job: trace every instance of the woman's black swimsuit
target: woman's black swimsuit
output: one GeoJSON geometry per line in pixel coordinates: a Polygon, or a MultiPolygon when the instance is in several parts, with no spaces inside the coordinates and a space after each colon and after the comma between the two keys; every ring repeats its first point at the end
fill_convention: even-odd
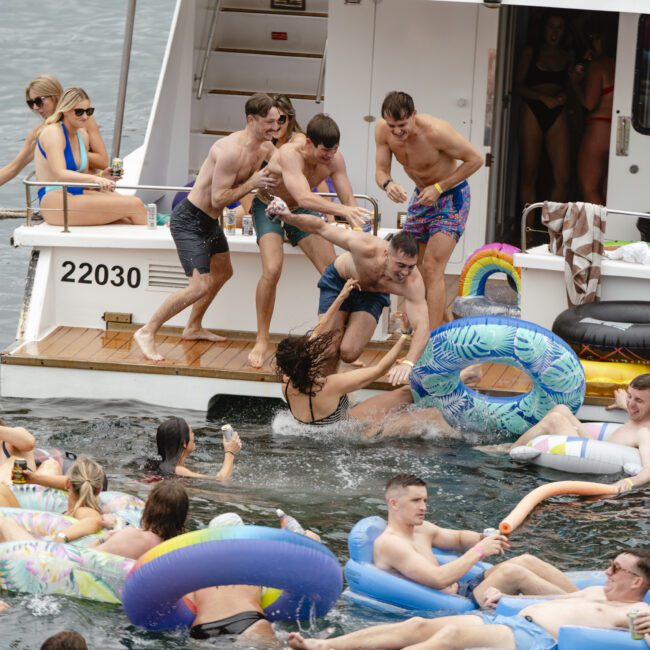
{"type": "MultiPolygon", "coordinates": [[[[528,87],[532,88],[539,85],[548,84],[556,85],[564,88],[566,87],[567,67],[557,71],[540,69],[537,64],[539,57],[539,52],[535,51],[532,58],[524,83],[528,87]]],[[[544,134],[550,129],[564,109],[563,104],[554,108],[548,108],[542,101],[523,97],[523,101],[529,106],[539,125],[544,134]]]]}
{"type": "Polygon", "coordinates": [[[260,612],[251,610],[252,611],[245,611],[223,619],[206,623],[200,624],[191,628],[190,637],[197,639],[206,639],[226,635],[237,635],[241,634],[257,622],[261,620],[266,620],[264,615],[260,612]]]}
{"type": "Polygon", "coordinates": [[[294,418],[302,424],[317,426],[325,426],[344,421],[349,420],[349,400],[347,394],[342,395],[334,412],[324,418],[316,419],[314,415],[312,400],[312,394],[309,395],[309,404],[312,421],[308,422],[303,421],[296,417],[291,408],[288,392],[288,387],[289,381],[285,386],[285,399],[294,418]]]}

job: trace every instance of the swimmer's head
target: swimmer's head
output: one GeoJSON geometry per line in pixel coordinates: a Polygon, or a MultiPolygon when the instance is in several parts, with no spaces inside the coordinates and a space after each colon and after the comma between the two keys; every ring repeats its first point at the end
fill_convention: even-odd
{"type": "Polygon", "coordinates": [[[64,91],[60,82],[53,76],[44,74],[37,77],[28,83],[25,89],[25,98],[27,102],[37,100],[37,102],[30,105],[44,119],[50,117],[54,111],[58,102],[64,91]]]}
{"type": "Polygon", "coordinates": [[[160,424],[157,430],[156,439],[158,453],[161,457],[161,461],[160,468],[165,471],[173,473],[177,464],[185,450],[189,452],[193,451],[194,447],[194,438],[192,430],[184,419],[176,417],[172,417],[160,424]]]}
{"type": "Polygon", "coordinates": [[[207,528],[216,528],[236,526],[243,526],[244,523],[241,517],[236,513],[231,512],[227,512],[213,518],[209,523],[207,528]]]}
{"type": "Polygon", "coordinates": [[[142,528],[155,534],[166,540],[181,534],[184,532],[185,523],[189,507],[189,499],[187,491],[183,483],[176,479],[166,479],[156,484],[150,492],[145,505],[142,517],[142,528]]]}
{"type": "Polygon", "coordinates": [[[390,238],[388,247],[385,253],[387,259],[386,268],[386,273],[392,281],[400,283],[404,282],[417,266],[418,247],[417,242],[412,234],[402,230],[398,233],[390,238]]]}
{"type": "Polygon", "coordinates": [[[381,115],[392,135],[398,140],[406,140],[412,131],[414,127],[416,111],[412,97],[406,93],[398,91],[393,91],[386,96],[382,104],[381,115]]]}
{"type": "Polygon", "coordinates": [[[320,162],[326,163],[331,161],[337,153],[340,140],[340,131],[338,126],[334,120],[327,114],[321,113],[314,116],[307,125],[306,134],[308,140],[308,144],[313,146],[315,157],[320,162]]]}
{"type": "Polygon", "coordinates": [[[76,460],[70,469],[67,480],[68,488],[76,497],[76,502],[72,510],[72,516],[74,516],[78,509],[82,507],[91,508],[101,513],[101,506],[98,499],[98,496],[104,484],[105,478],[105,474],[102,468],[98,463],[91,459],[86,457],[81,457],[76,460]]]}
{"type": "Polygon", "coordinates": [[[605,572],[607,579],[604,589],[607,600],[643,600],[650,586],[650,549],[628,548],[620,551],[614,559],[610,561],[609,565],[605,572]]]}
{"type": "Polygon", "coordinates": [[[251,129],[257,139],[264,141],[272,141],[275,137],[277,133],[279,125],[278,120],[280,114],[274,103],[273,99],[268,95],[264,93],[256,93],[249,98],[245,105],[245,112],[247,127],[251,129]]]}
{"type": "Polygon", "coordinates": [[[423,479],[411,474],[399,474],[390,479],[386,487],[385,496],[389,511],[389,520],[397,517],[404,523],[410,525],[418,525],[422,523],[426,515],[427,503],[427,484],[423,479]]]}
{"type": "Polygon", "coordinates": [[[626,403],[629,417],[634,422],[640,423],[650,419],[650,373],[645,373],[635,377],[629,384],[626,403]]]}

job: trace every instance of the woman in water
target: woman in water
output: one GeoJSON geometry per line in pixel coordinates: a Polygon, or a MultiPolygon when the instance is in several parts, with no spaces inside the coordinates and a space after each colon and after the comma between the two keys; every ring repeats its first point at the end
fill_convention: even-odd
{"type": "MultiPolygon", "coordinates": [[[[44,120],[52,115],[63,92],[63,88],[58,80],[50,75],[41,75],[30,81],[25,90],[25,97],[27,106],[44,120]]],[[[19,174],[33,159],[38,133],[43,126],[39,124],[30,130],[18,155],[9,163],[0,169],[0,185],[5,184],[19,174]]],[[[94,118],[90,118],[85,127],[88,134],[89,142],[88,160],[90,169],[104,170],[108,165],[108,154],[98,126],[94,118]]]]}
{"type": "Polygon", "coordinates": [[[222,480],[229,478],[233,474],[235,455],[241,450],[241,442],[238,434],[234,431],[231,439],[227,441],[225,435],[223,439],[224,459],[219,471],[213,475],[202,474],[189,469],[184,464],[196,447],[195,435],[192,429],[184,419],[176,417],[172,417],[160,424],[157,430],[156,437],[157,449],[161,460],[154,462],[155,470],[167,475],[172,474],[183,477],[222,480]]]}
{"type": "MultiPolygon", "coordinates": [[[[104,482],[104,472],[99,464],[88,458],[80,458],[72,466],[66,480],[66,488],[68,492],[67,510],[62,514],[76,519],[76,523],[54,534],[53,540],[60,542],[69,542],[99,531],[102,527],[101,508],[98,497],[104,482]]],[[[0,517],[0,542],[26,540],[34,539],[34,536],[18,523],[7,517],[0,517]]]]}
{"type": "MultiPolygon", "coordinates": [[[[86,128],[95,110],[84,90],[80,88],[70,88],[64,92],[54,112],[46,121],[36,141],[35,160],[37,180],[42,181],[66,181],[80,183],[95,183],[100,186],[99,191],[74,187],[67,188],[68,198],[68,224],[73,225],[100,225],[117,222],[146,225],[146,209],[140,198],[115,194],[115,180],[88,173],[89,136],[86,128]]],[[[59,186],[43,186],[37,191],[44,218],[51,225],[63,225],[63,191],[59,186]]]]}
{"type": "Polygon", "coordinates": [[[322,318],[313,332],[300,336],[289,336],[279,342],[276,353],[276,370],[284,382],[283,393],[292,415],[299,423],[314,426],[325,426],[347,421],[359,421],[363,426],[365,437],[384,437],[404,435],[417,435],[432,426],[451,435],[455,434],[435,407],[406,412],[401,409],[413,402],[409,385],[368,399],[350,408],[348,394],[366,387],[384,375],[402,354],[405,342],[410,339],[410,334],[402,334],[390,350],[376,365],[344,372],[325,375],[324,370],[331,364],[333,343],[339,332],[328,330],[333,317],[352,290],[358,289],[358,281],[348,280],[340,294],[322,318]]]}
{"type": "Polygon", "coordinates": [[[537,201],[536,184],[543,147],[547,151],[553,173],[553,188],[549,198],[554,201],[566,201],[569,178],[569,132],[565,106],[567,98],[566,88],[568,79],[567,72],[571,58],[563,43],[566,31],[565,19],[560,15],[554,13],[547,15],[544,25],[542,42],[535,47],[526,47],[521,56],[516,76],[518,91],[522,98],[519,139],[521,159],[520,199],[523,206],[537,201]]]}

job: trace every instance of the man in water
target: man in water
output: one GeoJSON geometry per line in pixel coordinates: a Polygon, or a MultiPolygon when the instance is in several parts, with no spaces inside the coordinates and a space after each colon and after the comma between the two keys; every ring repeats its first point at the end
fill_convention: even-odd
{"type": "Polygon", "coordinates": [[[595,423],[581,423],[565,405],[555,406],[537,423],[508,448],[525,445],[534,438],[541,435],[566,435],[599,439],[606,433],[608,442],[634,447],[639,449],[643,470],[634,476],[623,479],[616,484],[621,493],[646,483],[650,480],[650,372],[636,376],[630,383],[627,392],[621,389],[616,390],[614,404],[607,408],[619,408],[628,412],[629,420],[623,424],[611,423],[607,424],[595,423]]]}
{"type": "Polygon", "coordinates": [[[331,225],[312,215],[292,213],[276,203],[269,205],[269,212],[301,230],[317,234],[347,251],[338,256],[324,271],[318,284],[320,291],[319,314],[324,314],[344,287],[348,279],[357,280],[362,290],[353,292],[343,303],[332,321],[330,329],[343,331],[338,346],[340,357],[343,361],[351,363],[357,359],[370,339],[384,308],[390,305],[390,294],[405,296],[405,313],[413,330],[411,345],[407,356],[389,371],[388,376],[393,385],[407,383],[410,372],[420,357],[429,339],[429,325],[424,285],[417,267],[417,245],[413,236],[405,232],[399,232],[389,242],[358,230],[342,228],[331,225]]]}
{"type": "Polygon", "coordinates": [[[431,619],[413,618],[401,623],[376,626],[333,639],[317,640],[306,640],[298,633],[289,634],[289,646],[301,650],[334,650],[383,648],[390,650],[420,644],[422,648],[453,650],[477,647],[504,650],[552,650],[556,647],[560,626],[577,625],[610,629],[628,627],[628,614],[634,610],[640,611],[635,623],[636,631],[644,634],[646,643],[650,643],[650,607],[642,601],[650,587],[650,550],[628,549],[618,554],[606,570],[607,580],[604,586],[594,586],[526,607],[514,616],[502,616],[479,612],[472,614],[431,619]]]}
{"type": "Polygon", "coordinates": [[[227,240],[218,222],[225,206],[240,199],[255,189],[274,189],[277,180],[265,169],[259,170],[264,160],[269,160],[275,150],[272,141],[278,129],[279,112],[269,95],[259,93],[250,97],[245,105],[246,127],[215,142],[201,167],[196,181],[189,194],[173,211],[170,227],[184,271],[189,280],[188,286],[170,295],[145,325],[134,334],[134,339],[148,360],[160,361],[165,358],[156,350],[155,336],[164,323],[190,305],[192,310],[181,338],[222,341],[226,339],[202,328],[203,316],[220,289],[233,274],[227,240]]]}
{"type": "MultiPolygon", "coordinates": [[[[353,226],[360,227],[371,216],[367,210],[357,207],[343,157],[339,149],[340,132],[336,122],[326,114],[318,114],[311,119],[306,128],[306,140],[285,144],[276,151],[267,168],[271,176],[281,178],[273,193],[284,200],[292,212],[320,216],[324,213],[329,213],[344,219],[353,226]],[[341,203],[334,203],[313,192],[311,188],[318,187],[328,176],[332,181],[341,203]]],[[[274,308],[277,285],[280,279],[283,263],[283,241],[285,236],[293,246],[299,246],[321,274],[334,259],[335,254],[332,244],[321,237],[292,226],[271,220],[266,213],[266,208],[272,197],[260,191],[251,206],[262,263],[262,273],[256,289],[257,341],[247,359],[251,367],[260,368],[271,351],[270,326],[274,308]]]]}
{"type": "Polygon", "coordinates": [[[391,179],[391,162],[394,155],[416,186],[408,207],[408,212],[404,230],[415,235],[419,245],[418,267],[425,282],[430,326],[433,330],[443,323],[445,296],[444,270],[464,230],[470,207],[470,191],[466,179],[482,166],[483,160],[478,151],[447,122],[433,116],[416,113],[412,97],[403,92],[393,91],[388,94],[382,103],[381,114],[375,129],[376,151],[376,182],[394,203],[404,203],[408,198],[405,189],[391,179]]]}
{"type": "Polygon", "coordinates": [[[471,598],[481,607],[489,605],[489,591],[491,587],[509,594],[561,594],[576,591],[575,585],[553,566],[531,555],[522,555],[496,565],[470,581],[458,582],[477,562],[488,556],[501,554],[509,548],[508,538],[497,533],[487,537],[472,531],[446,529],[425,520],[427,504],[427,486],[423,480],[413,475],[403,474],[393,477],[387,484],[385,495],[388,508],[388,525],[374,543],[373,562],[379,569],[399,574],[410,580],[431,588],[471,598]],[[441,566],[431,551],[432,546],[461,553],[457,559],[441,566]]]}

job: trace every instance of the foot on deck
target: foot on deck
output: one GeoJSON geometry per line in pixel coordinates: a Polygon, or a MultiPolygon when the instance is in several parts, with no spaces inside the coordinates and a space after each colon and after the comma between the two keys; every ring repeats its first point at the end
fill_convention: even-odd
{"type": "Polygon", "coordinates": [[[206,329],[200,328],[202,329],[189,330],[191,329],[186,328],[183,333],[181,338],[185,340],[205,340],[213,342],[222,342],[227,340],[225,336],[218,335],[206,329]]]}
{"type": "Polygon", "coordinates": [[[152,361],[163,361],[164,357],[156,351],[154,336],[145,331],[143,327],[134,333],[133,338],[134,340],[141,350],[146,358],[152,361]]]}
{"type": "Polygon", "coordinates": [[[270,341],[262,340],[264,341],[257,341],[255,345],[248,356],[248,364],[254,368],[261,368],[263,365],[265,360],[271,351],[272,347],[270,341]]]}

